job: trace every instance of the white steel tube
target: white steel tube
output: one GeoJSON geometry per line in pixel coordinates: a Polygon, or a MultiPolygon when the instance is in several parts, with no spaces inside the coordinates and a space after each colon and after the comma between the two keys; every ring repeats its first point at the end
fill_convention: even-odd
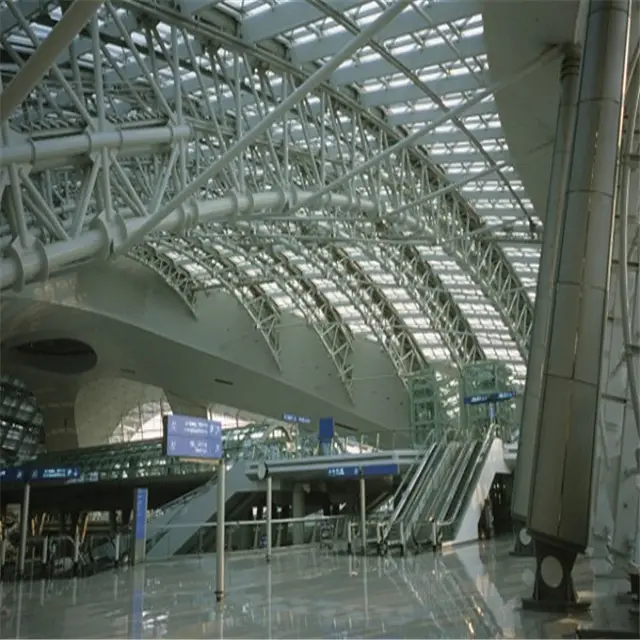
{"type": "Polygon", "coordinates": [[[42,79],[58,57],[71,43],[91,17],[100,7],[104,3],[94,0],[76,0],[62,15],[60,20],[45,39],[28,59],[20,71],[0,95],[0,124],[6,122],[12,113],[23,101],[42,79]]]}
{"type": "Polygon", "coordinates": [[[273,489],[272,476],[268,474],[266,481],[267,486],[266,489],[266,535],[267,538],[266,543],[266,558],[267,562],[271,562],[272,552],[272,519],[273,497],[273,489]]]}
{"type": "Polygon", "coordinates": [[[116,129],[104,131],[88,131],[67,136],[59,135],[41,139],[30,139],[19,144],[0,147],[0,167],[7,167],[13,164],[29,164],[37,171],[41,165],[51,168],[68,164],[75,156],[97,153],[105,149],[122,152],[140,148],[145,150],[156,145],[167,145],[191,138],[195,135],[195,130],[188,125],[170,126],[144,127],[128,129],[116,129]]]}
{"type": "Polygon", "coordinates": [[[366,481],[364,475],[361,475],[359,479],[360,495],[360,525],[361,533],[362,555],[366,557],[367,549],[367,541],[366,518],[366,481]]]}
{"type": "Polygon", "coordinates": [[[114,564],[116,568],[119,567],[120,559],[120,552],[121,538],[120,533],[116,533],[115,538],[115,547],[114,551],[115,559],[114,564]]]}
{"type": "Polygon", "coordinates": [[[350,40],[347,45],[337,53],[284,100],[259,123],[233,145],[216,161],[159,211],[145,221],[144,225],[133,234],[121,248],[124,253],[191,197],[195,196],[214,177],[224,169],[247,148],[256,141],[276,122],[282,119],[283,115],[329,78],[340,65],[371,40],[375,34],[385,27],[400,13],[411,4],[413,0],[396,0],[373,22],[357,36],[350,40]]]}
{"type": "Polygon", "coordinates": [[[216,549],[216,586],[215,595],[217,602],[221,602],[224,598],[225,582],[225,528],[226,494],[226,463],[224,457],[220,462],[217,477],[217,506],[216,549]]]}
{"type": "Polygon", "coordinates": [[[26,551],[30,506],[30,484],[27,482],[24,487],[23,496],[21,511],[19,549],[18,574],[21,578],[24,574],[26,556],[26,551]]]}
{"type": "MultiPolygon", "coordinates": [[[[70,264],[88,260],[103,254],[108,244],[139,229],[144,219],[131,217],[131,211],[120,211],[120,222],[108,222],[103,220],[104,226],[85,231],[76,238],[45,245],[38,245],[26,250],[16,251],[8,250],[9,257],[0,261],[0,281],[2,289],[15,285],[20,287],[38,277],[45,279],[70,264]]],[[[248,195],[232,194],[213,200],[203,200],[195,203],[189,212],[175,212],[161,223],[157,230],[179,231],[187,224],[192,225],[223,220],[241,214],[245,216],[268,210],[276,212],[284,207],[289,198],[304,198],[309,193],[293,191],[290,195],[285,190],[276,189],[271,191],[248,195]]],[[[378,205],[374,202],[342,194],[332,194],[318,201],[318,207],[332,207],[369,212],[378,212],[378,205]]]]}

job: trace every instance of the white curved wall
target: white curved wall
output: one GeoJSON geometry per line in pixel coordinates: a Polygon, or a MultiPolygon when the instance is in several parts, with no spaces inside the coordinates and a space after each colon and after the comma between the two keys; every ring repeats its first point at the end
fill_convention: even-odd
{"type": "Polygon", "coordinates": [[[75,420],[78,437],[78,443],[80,447],[96,445],[106,443],[118,424],[122,417],[135,407],[151,401],[159,401],[162,397],[162,390],[143,383],[122,378],[102,378],[89,382],[81,388],[76,397],[75,406],[75,420]]]}
{"type": "MultiPolygon", "coordinates": [[[[315,332],[297,316],[283,313],[280,334],[282,372],[278,369],[262,337],[241,305],[228,293],[217,291],[199,300],[197,320],[191,315],[181,300],[151,271],[127,260],[113,264],[92,266],[60,276],[43,285],[33,285],[20,294],[4,296],[2,334],[5,347],[28,340],[57,337],[69,337],[88,342],[98,353],[98,366],[91,372],[79,377],[78,388],[95,378],[123,377],[154,386],[195,405],[218,402],[268,416],[279,417],[287,411],[316,418],[333,414],[337,421],[359,430],[408,430],[408,397],[389,359],[379,346],[363,339],[356,340],[353,354],[354,380],[352,402],[343,386],[332,362],[315,332]]],[[[20,368],[20,375],[29,383],[29,371],[20,368]]]]}

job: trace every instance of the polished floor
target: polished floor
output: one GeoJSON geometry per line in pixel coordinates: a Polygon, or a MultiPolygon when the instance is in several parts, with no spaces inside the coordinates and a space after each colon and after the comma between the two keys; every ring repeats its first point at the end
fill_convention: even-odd
{"type": "Polygon", "coordinates": [[[620,628],[620,616],[629,618],[625,607],[615,606],[612,594],[625,588],[625,583],[612,577],[593,579],[604,564],[581,558],[573,574],[582,596],[595,599],[593,610],[583,618],[522,612],[519,598],[531,594],[533,560],[509,557],[509,540],[472,545],[444,555],[425,554],[408,558],[354,558],[307,551],[276,556],[269,567],[262,558],[228,557],[225,606],[215,605],[215,557],[154,564],[79,580],[1,585],[0,638],[500,638],[559,638],[571,633],[579,622],[588,625],[596,615],[598,623],[620,628]]]}

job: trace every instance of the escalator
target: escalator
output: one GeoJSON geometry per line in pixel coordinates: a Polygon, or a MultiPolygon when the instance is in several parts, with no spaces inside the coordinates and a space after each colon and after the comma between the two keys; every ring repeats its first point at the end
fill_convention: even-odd
{"type": "MultiPolygon", "coordinates": [[[[432,469],[436,465],[441,454],[441,444],[427,444],[424,454],[419,458],[404,476],[402,481],[396,490],[392,498],[393,510],[381,523],[384,546],[399,546],[403,548],[405,539],[404,528],[409,515],[414,513],[416,502],[420,499],[424,485],[431,475],[432,469]]],[[[369,541],[378,543],[379,530],[376,526],[375,536],[369,541]]]]}
{"type": "Polygon", "coordinates": [[[429,474],[425,477],[421,486],[418,499],[414,502],[413,509],[407,516],[404,525],[406,539],[414,537],[415,528],[421,522],[434,517],[438,499],[442,487],[446,486],[460,454],[461,444],[456,441],[440,444],[429,474]]]}
{"type": "MultiPolygon", "coordinates": [[[[476,440],[461,444],[454,463],[450,468],[450,472],[434,502],[432,513],[437,521],[438,527],[439,543],[456,540],[461,523],[469,506],[472,494],[483,502],[488,495],[495,474],[490,468],[486,469],[486,474],[489,479],[489,483],[485,490],[479,486],[480,476],[489,460],[489,455],[495,440],[495,429],[491,428],[482,441],[476,440]]],[[[417,547],[426,544],[432,545],[433,527],[429,517],[424,514],[413,530],[413,539],[417,547]]]]}
{"type": "MultiPolygon", "coordinates": [[[[146,554],[149,559],[169,557],[187,551],[203,537],[205,529],[214,529],[214,527],[203,527],[202,523],[214,522],[217,512],[217,481],[213,479],[201,487],[166,506],[162,512],[148,522],[146,554]]],[[[252,500],[256,493],[254,483],[248,478],[243,464],[235,464],[228,469],[226,476],[226,512],[229,518],[233,518],[247,502],[252,500]]]]}

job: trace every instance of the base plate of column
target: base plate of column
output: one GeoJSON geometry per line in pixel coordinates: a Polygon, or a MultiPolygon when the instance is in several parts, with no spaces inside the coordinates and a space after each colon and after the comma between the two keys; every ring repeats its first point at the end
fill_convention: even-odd
{"type": "Polygon", "coordinates": [[[566,548],[552,544],[546,541],[536,540],[535,544],[536,570],[533,597],[522,600],[523,609],[530,610],[552,612],[577,612],[589,610],[591,602],[577,598],[572,576],[572,572],[576,559],[577,553],[566,548]]]}
{"type": "Polygon", "coordinates": [[[518,524],[516,527],[514,544],[514,548],[510,552],[510,556],[523,557],[534,557],[534,550],[533,539],[531,535],[528,531],[525,525],[518,524]]]}
{"type": "Polygon", "coordinates": [[[576,631],[577,638],[586,639],[600,639],[604,638],[611,639],[622,639],[637,640],[639,636],[636,632],[620,630],[604,629],[599,629],[593,628],[583,629],[579,627],[576,631]]]}

